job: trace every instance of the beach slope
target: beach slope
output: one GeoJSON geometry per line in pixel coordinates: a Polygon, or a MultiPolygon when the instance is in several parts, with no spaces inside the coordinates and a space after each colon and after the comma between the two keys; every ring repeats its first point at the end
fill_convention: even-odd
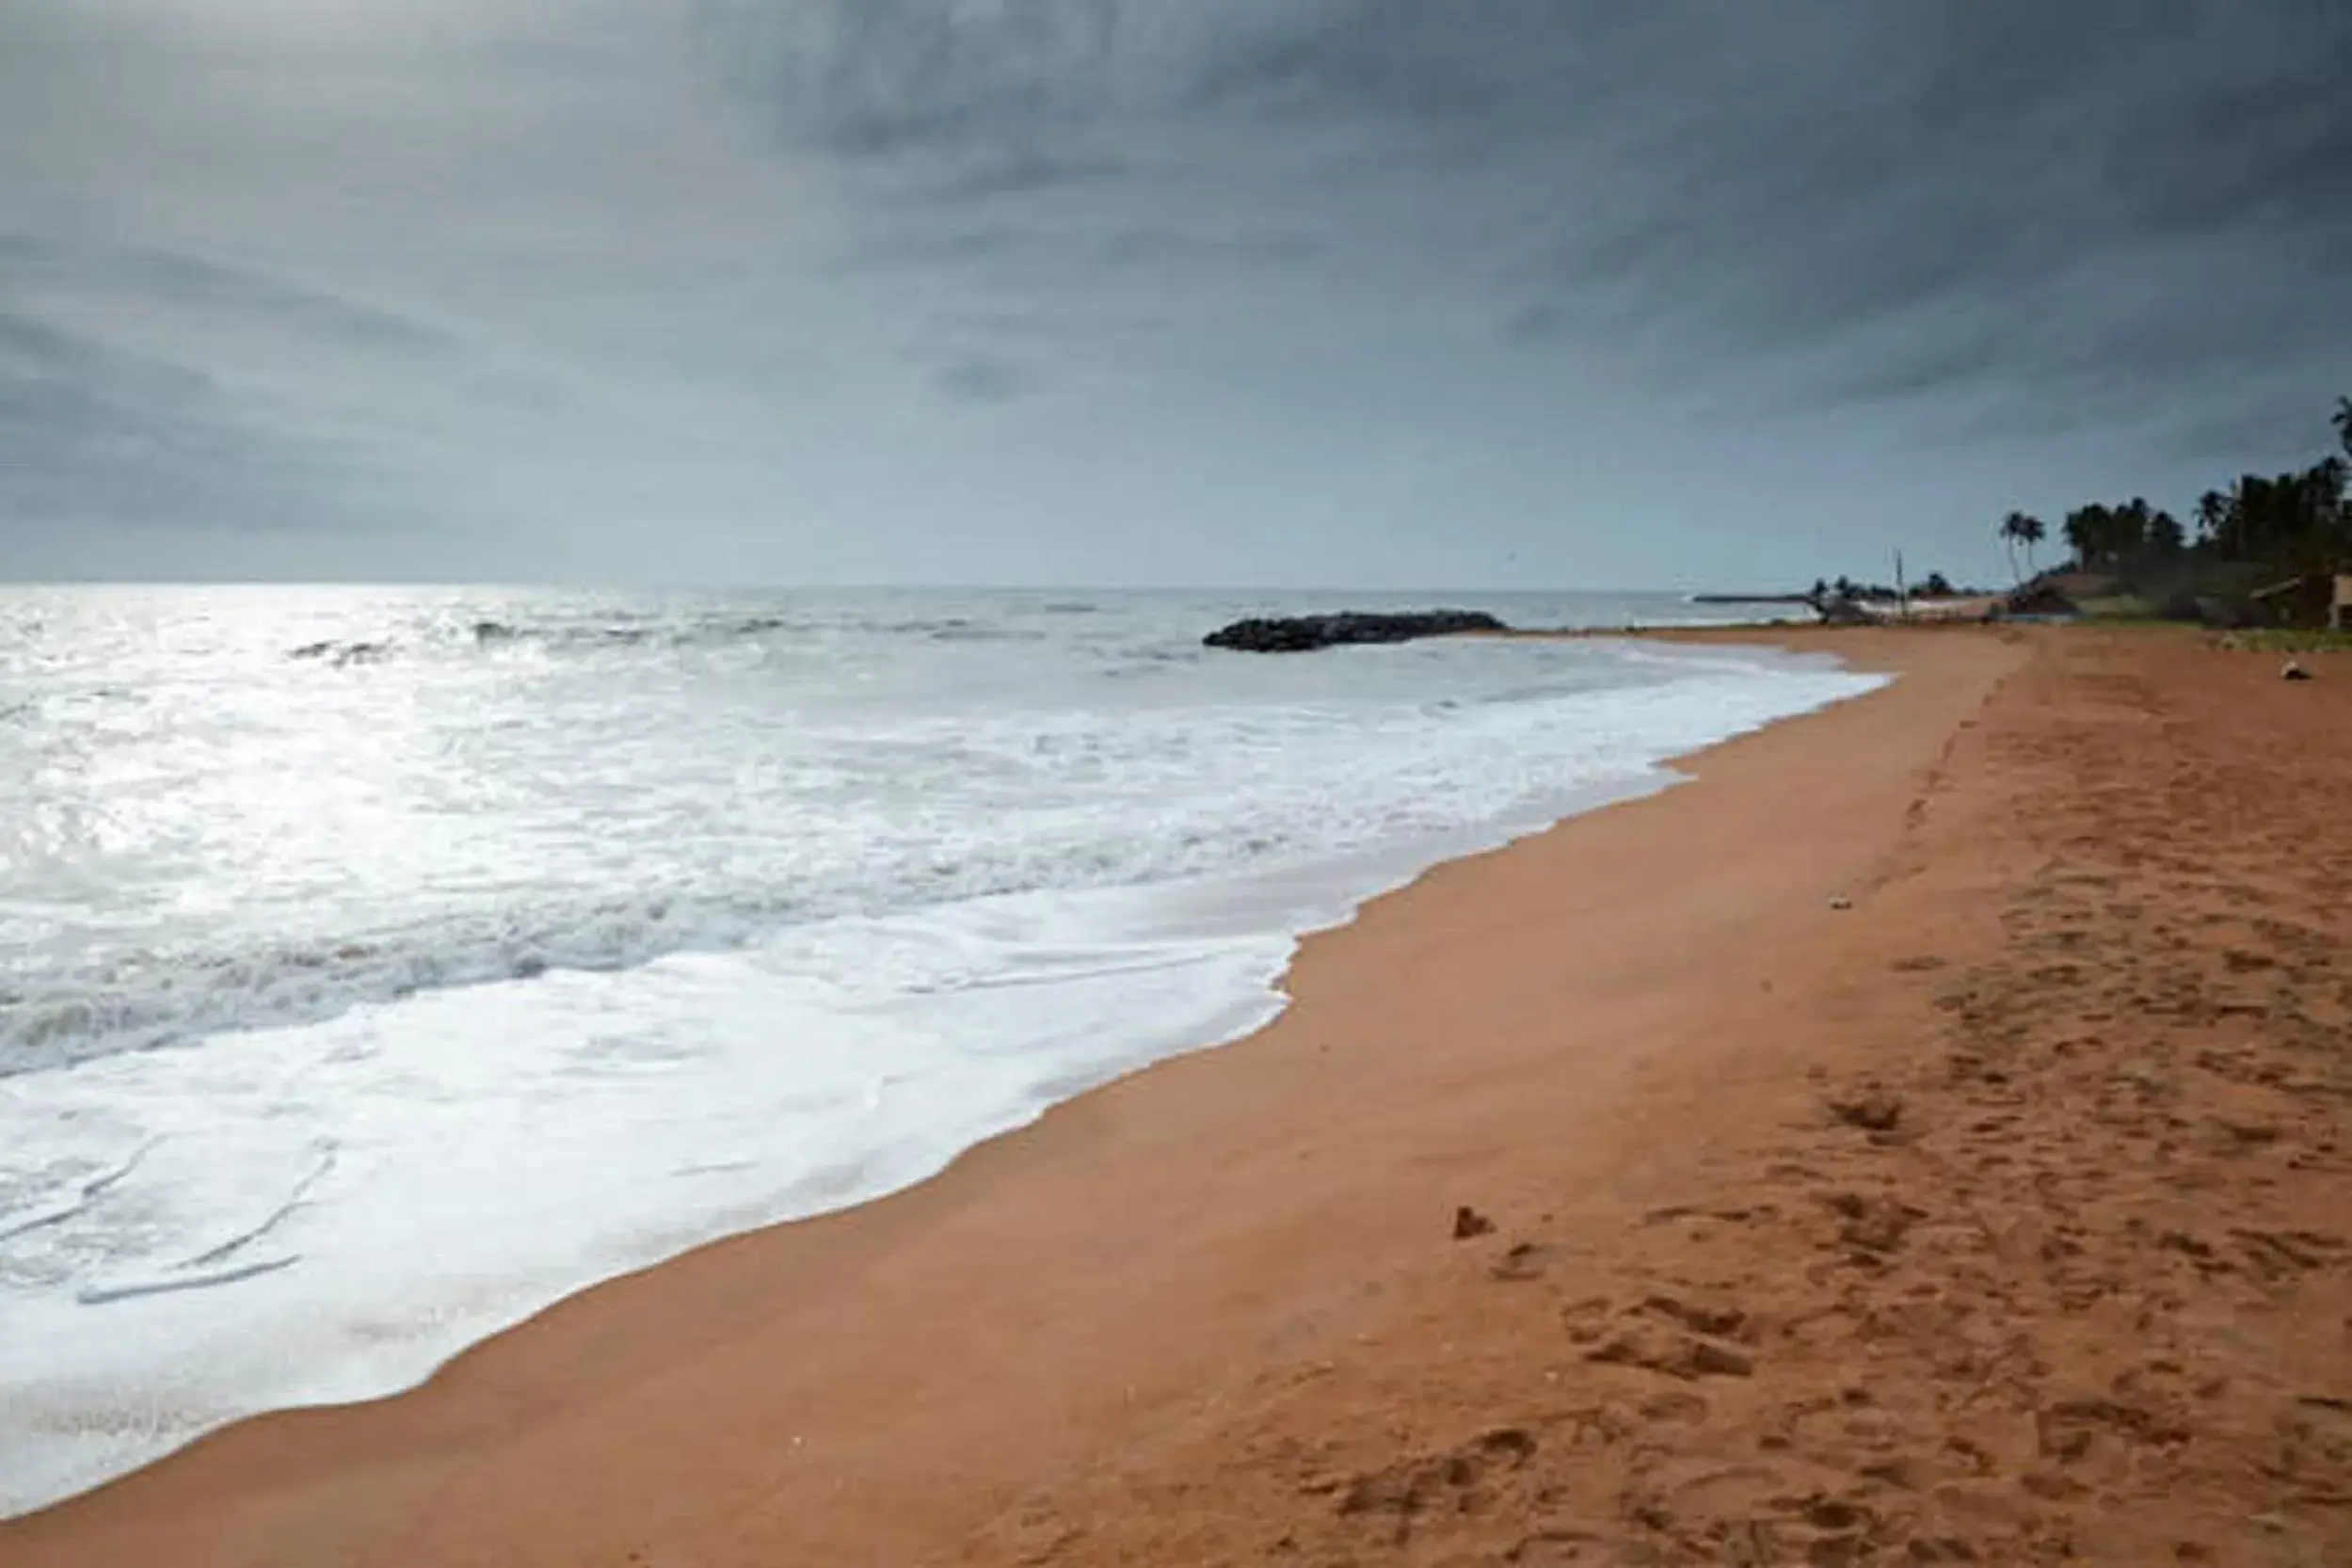
{"type": "Polygon", "coordinates": [[[1437,871],[1303,949],[1284,1017],[1234,1048],[1168,1062],[1070,1103],[886,1202],[730,1240],[587,1292],[458,1358],[421,1390],[376,1404],[254,1419],[87,1496],[0,1528],[0,1562],[14,1564],[843,1564],[919,1562],[1937,1560],[2336,1560],[2346,1541],[2347,1011],[2352,1009],[2352,675],[2288,687],[2264,661],[2173,637],[1954,631],[1784,634],[1903,676],[1888,689],[1704,754],[1693,783],[1437,871]]]}

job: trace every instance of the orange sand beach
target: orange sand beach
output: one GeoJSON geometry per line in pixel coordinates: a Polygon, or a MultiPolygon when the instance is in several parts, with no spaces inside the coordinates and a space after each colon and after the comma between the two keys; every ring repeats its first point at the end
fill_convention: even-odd
{"type": "Polygon", "coordinates": [[[731,1566],[741,1564],[2118,1562],[2347,1563],[2352,1548],[2352,665],[2326,659],[2310,683],[2184,633],[1958,628],[1773,633],[1902,675],[1881,692],[1704,753],[1691,784],[1438,870],[1303,948],[1281,1019],[1234,1047],[1167,1062],[1069,1103],[888,1201],[728,1240],[586,1292],[459,1357],[420,1390],[371,1405],[259,1417],[94,1493],[0,1528],[0,1565],[731,1566]]]}

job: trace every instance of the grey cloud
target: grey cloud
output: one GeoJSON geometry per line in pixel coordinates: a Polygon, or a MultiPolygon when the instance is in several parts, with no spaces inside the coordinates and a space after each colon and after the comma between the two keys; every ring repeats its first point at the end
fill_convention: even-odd
{"type": "Polygon", "coordinates": [[[1908,342],[1886,345],[1850,364],[1841,364],[1815,380],[1810,391],[1816,399],[1834,407],[1883,403],[2030,373],[2029,354],[2013,335],[1990,328],[1971,319],[1924,330],[1914,324],[1907,333],[1908,342]]]}
{"type": "Polygon", "coordinates": [[[1107,233],[1095,248],[1094,258],[1107,267],[1122,269],[1224,264],[1244,267],[1274,267],[1327,257],[1331,249],[1324,242],[1304,233],[1273,232],[1230,232],[1187,231],[1163,225],[1142,225],[1107,233]]]}
{"type": "Polygon", "coordinates": [[[942,196],[970,198],[1016,196],[1118,178],[1128,168],[1120,158],[1056,153],[1032,147],[999,150],[916,187],[917,195],[936,200],[942,196]]]}
{"type": "Polygon", "coordinates": [[[0,312],[0,515],[28,522],[218,526],[264,531],[309,524],[328,516],[347,525],[381,517],[374,500],[352,498],[350,480],[368,466],[320,443],[301,441],[243,423],[212,378],[193,369],[115,347],[22,314],[0,312]]]}
{"type": "Polygon", "coordinates": [[[12,312],[0,312],[0,373],[17,386],[87,390],[92,397],[182,408],[213,391],[213,383],[201,374],[146,357],[121,352],[33,317],[12,312]]]}
{"type": "Polygon", "coordinates": [[[1620,583],[1703,558],[1738,568],[1831,528],[1876,539],[1886,491],[1931,469],[1945,526],[1982,545],[1978,496],[2107,482],[2089,456],[2166,474],[2270,460],[2352,381],[2352,5],[2337,0],[483,0],[426,27],[363,16],[329,31],[264,7],[194,24],[167,0],[112,0],[104,28],[64,0],[0,8],[0,76],[20,85],[64,62],[76,94],[0,93],[0,503],[161,511],[175,493],[232,516],[384,517],[405,489],[488,519],[584,561],[647,559],[621,536],[653,512],[712,538],[710,561],[872,575],[940,552],[910,536],[968,505],[1038,529],[1033,553],[988,544],[986,568],[1050,578],[1111,558],[1088,532],[1110,506],[1149,508],[1201,578],[1302,573],[1336,560],[1397,574],[1518,557],[1567,575],[1597,551],[1620,583]],[[1583,515],[1707,519],[1720,478],[1685,472],[1694,439],[1749,444],[1752,506],[1801,523],[1679,547],[1574,523],[1583,515]],[[266,107],[212,88],[202,64],[236,52],[291,66],[266,107]]]}
{"type": "Polygon", "coordinates": [[[989,22],[920,0],[857,0],[850,4],[806,7],[773,21],[786,31],[775,40],[780,106],[794,129],[852,154],[877,155],[945,144],[1028,147],[1068,125],[1100,102],[1101,72],[1112,40],[1113,9],[1103,5],[1011,5],[989,22]]]}
{"type": "Polygon", "coordinates": [[[961,401],[983,404],[1002,404],[1033,394],[1042,388],[1042,377],[1032,369],[1007,360],[986,355],[972,355],[952,360],[935,371],[934,381],[945,394],[961,401]]]}
{"type": "MultiPolygon", "coordinates": [[[[1502,335],[1525,343],[1614,335],[1672,379],[1846,343],[1858,360],[1821,379],[1812,397],[1926,395],[2022,364],[2068,381],[2103,350],[2151,379],[2198,362],[2198,344],[2156,320],[2179,309],[2168,289],[2085,287],[2084,275],[2227,233],[2242,247],[2221,294],[2299,289],[2321,310],[2352,302],[2352,10],[2329,0],[2122,0],[2050,7],[2041,0],[1946,0],[1898,7],[1851,0],[1766,8],[1700,0],[1490,0],[1467,8],[1410,0],[1276,0],[1158,38],[1116,0],[1013,0],[982,12],[908,0],[809,7],[773,79],[798,133],[862,162],[994,168],[959,187],[971,195],[1044,192],[1079,179],[1105,184],[1102,214],[1162,204],[1206,149],[1242,159],[1221,169],[1228,191],[1252,187],[1330,232],[1314,241],[1359,256],[1404,238],[1436,264],[1493,280],[1502,335]],[[1321,189],[1285,161],[1304,147],[1351,176],[1321,189]]],[[[1196,207],[1191,220],[1106,233],[1061,260],[1110,269],[1216,252],[1196,207]]],[[[2291,320],[2223,301],[2258,353],[2298,350],[2291,320]]]]}
{"type": "Polygon", "coordinates": [[[1409,132],[1448,150],[1497,146],[1602,116],[1613,101],[1644,90],[1636,66],[1669,63],[1665,48],[1681,25],[1666,14],[1672,8],[1628,0],[1562,5],[1554,0],[1487,0],[1475,10],[1414,4],[1409,0],[1353,0],[1338,7],[1288,7],[1298,25],[1244,39],[1208,56],[1188,92],[1196,102],[1282,117],[1346,113],[1378,133],[1409,132]]]}
{"type": "Polygon", "coordinates": [[[246,319],[368,349],[430,354],[450,352],[455,346],[448,335],[408,317],[252,270],[225,264],[187,253],[148,249],[73,247],[24,234],[0,234],[0,276],[21,286],[44,284],[106,288],[204,312],[246,319]]]}
{"type": "Polygon", "coordinates": [[[2328,450],[2333,432],[2324,408],[2315,408],[2296,387],[2257,383],[2244,389],[2241,398],[2227,406],[2191,407],[2163,430],[2167,451],[2207,467],[2215,488],[2240,472],[2268,472],[2288,467],[2301,467],[2328,450]]]}
{"type": "Polygon", "coordinates": [[[1200,0],[1176,8],[1157,0],[1000,0],[982,7],[943,4],[938,0],[804,0],[791,7],[712,3],[706,23],[739,64],[747,85],[766,95],[782,131],[856,156],[881,156],[955,146],[1030,149],[1090,131],[1122,130],[1179,105],[1208,61],[1224,50],[1294,33],[1324,8],[1315,0],[1200,0]]]}
{"type": "Polygon", "coordinates": [[[395,313],[244,270],[227,267],[190,256],[152,252],[124,257],[121,264],[131,282],[191,306],[244,312],[273,318],[298,330],[373,349],[445,354],[455,347],[448,335],[395,313]]]}
{"type": "MultiPolygon", "coordinates": [[[[1848,339],[1860,360],[1823,390],[1830,397],[1924,394],[1985,375],[2046,374],[2065,394],[2089,372],[2143,380],[2151,402],[2181,395],[2167,380],[2221,354],[2303,356],[2319,349],[2308,322],[2352,305],[2352,103],[2340,88],[2352,68],[2352,10],[2316,6],[2031,7],[2007,4],[1838,11],[1845,46],[1773,86],[1734,64],[1781,72],[1788,52],[1767,32],[1805,32],[1824,12],[1666,6],[1695,42],[1711,20],[1720,38],[1676,75],[1682,90],[1641,104],[1606,94],[1600,119],[1573,92],[1552,107],[1500,102],[1482,124],[1525,128],[1540,120],[1559,153],[1538,158],[1560,184],[1631,198],[1562,219],[1516,274],[1528,298],[1506,312],[1507,330],[1555,320],[1606,291],[1654,318],[1683,322],[1679,372],[1848,339]],[[2231,332],[2200,330],[2199,318],[2227,318],[2231,332]]],[[[1400,111],[1416,101],[1391,86],[1382,100],[1400,111]]],[[[1327,89],[1369,92],[1363,79],[1343,76],[1327,89]]]]}
{"type": "Polygon", "coordinates": [[[161,328],[235,343],[283,338],[324,351],[454,369],[456,345],[443,334],[401,315],[272,276],[174,250],[57,242],[31,233],[0,234],[0,284],[26,305],[0,313],[0,515],[75,526],[210,527],[242,533],[375,528],[421,517],[403,504],[404,486],[376,456],[345,440],[291,429],[282,409],[231,388],[213,371],[147,341],[161,328]]]}
{"type": "Polygon", "coordinates": [[[1513,307],[1504,315],[1501,325],[1503,335],[1508,340],[1520,343],[1537,344],[1560,332],[1567,324],[1566,314],[1555,302],[1545,299],[1537,299],[1513,307]]]}

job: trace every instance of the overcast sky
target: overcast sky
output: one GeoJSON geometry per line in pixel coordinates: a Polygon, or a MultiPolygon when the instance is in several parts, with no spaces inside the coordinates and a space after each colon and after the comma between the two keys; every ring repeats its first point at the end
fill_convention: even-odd
{"type": "Polygon", "coordinates": [[[2352,392],[2352,4],[2343,0],[0,0],[0,576],[1380,586],[1697,586],[1885,572],[1888,549],[1970,578],[1996,573],[1995,519],[2136,491],[2178,510],[2232,473],[2316,458],[2335,395],[2352,392]]]}

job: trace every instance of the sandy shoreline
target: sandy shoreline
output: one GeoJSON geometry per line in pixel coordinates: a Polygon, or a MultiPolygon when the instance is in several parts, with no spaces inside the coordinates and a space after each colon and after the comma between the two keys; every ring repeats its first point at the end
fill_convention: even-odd
{"type": "MultiPolygon", "coordinates": [[[[1900,1077],[1986,999],[1942,1003],[1956,976],[1993,972],[2017,939],[2010,902],[2071,839],[2016,808],[2017,743],[2045,769],[2065,763],[2046,712],[2111,698],[2067,664],[2087,641],[1957,632],[1775,633],[1906,676],[1888,689],[1704,753],[1690,786],[1579,818],[1504,851],[1443,867],[1303,949],[1284,1017],[1240,1046],[1158,1064],[970,1153],[940,1178],[877,1204],[726,1241],[586,1292],[461,1356],[421,1390],[373,1405],[262,1416],[92,1494],[0,1528],[0,1563],[655,1563],[1251,1560],[1715,1560],[1705,1520],[1744,1511],[1750,1544],[1844,1539],[1894,1551],[1895,1503],[1848,1501],[1872,1488],[1919,1499],[1911,1541],[2051,1542],[2050,1530],[2115,1490],[2064,1469],[2109,1457],[2097,1431],[2068,1459],[2012,1463],[1999,1433],[1965,1435],[2005,1484],[1917,1472],[1835,1491],[1809,1432],[1774,1424],[1780,1368],[1843,1416],[1917,1422],[1899,1366],[1863,1409],[1825,1370],[1923,1331],[1895,1312],[1852,1344],[1824,1329],[1864,1285],[1946,1300],[1952,1280],[1901,1281],[1904,1238],[1942,1207],[1869,1162],[1928,1153],[1931,1092],[1900,1077]],[[1836,1084],[1877,1074],[1909,1110],[1874,1130],[1822,1112],[1836,1084]],[[1535,1487],[1599,1422],[1619,1447],[1535,1487]],[[1776,1240],[1732,1215],[1769,1209],[1799,1229],[1776,1240]],[[1493,1233],[1454,1240],[1459,1205],[1491,1218],[1493,1233]],[[1789,1266],[1741,1271],[1739,1247],[1759,1241],[1789,1266]],[[1671,1483],[1656,1472],[1704,1453],[1715,1468],[1671,1483]],[[1790,1249],[1827,1224],[1820,1258],[1790,1249]]],[[[2273,1183],[2256,1195],[2304,1208],[2346,1192],[2334,1147],[2280,1131],[2247,1142],[2273,1183]]],[[[2325,1426],[2344,1345],[2341,1304],[2330,1325],[2261,1352],[2310,1384],[2278,1396],[2325,1426]]],[[[2316,1560],[2346,1538],[2328,1503],[2280,1503],[2274,1561],[2316,1560]]],[[[2104,640],[2111,661],[2202,660],[2194,678],[2251,683],[2257,673],[2192,646],[2104,640]]],[[[1992,1264],[2028,1273],[2058,1236],[2051,1220],[1984,1229],[1992,1264]]],[[[2317,1289],[2339,1256],[2315,1222],[2274,1231],[2317,1289]]],[[[2094,715],[2094,734],[2155,744],[2164,727],[2094,715]]],[[[2221,1506],[2171,1476],[2166,1495],[2221,1506]]]]}

